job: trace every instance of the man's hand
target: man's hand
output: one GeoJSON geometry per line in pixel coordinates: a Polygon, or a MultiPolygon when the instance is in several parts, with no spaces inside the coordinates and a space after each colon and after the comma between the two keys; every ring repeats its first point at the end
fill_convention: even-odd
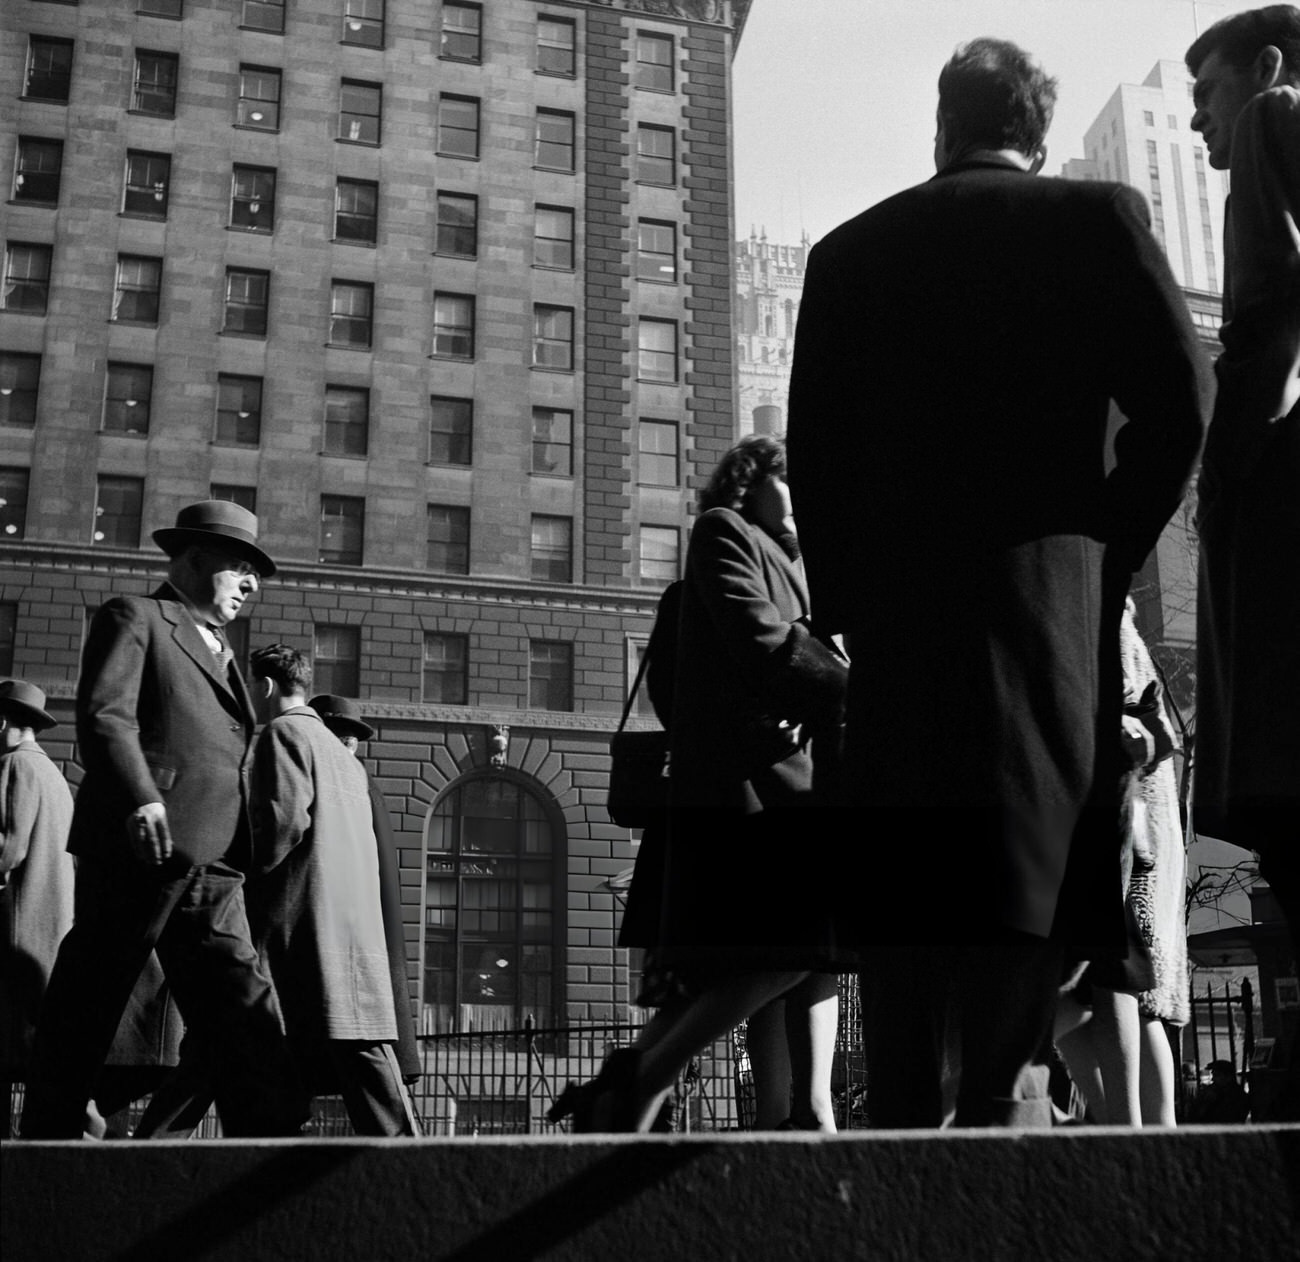
{"type": "Polygon", "coordinates": [[[141,805],[127,818],[126,825],[129,843],[135,856],[142,862],[154,866],[160,865],[172,855],[173,845],[164,805],[160,801],[141,805]]]}

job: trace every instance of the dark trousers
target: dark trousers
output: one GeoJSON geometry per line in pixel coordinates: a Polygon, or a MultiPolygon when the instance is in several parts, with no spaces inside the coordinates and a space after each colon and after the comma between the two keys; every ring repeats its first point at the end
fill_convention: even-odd
{"type": "Polygon", "coordinates": [[[111,863],[83,856],[77,868],[75,922],[61,946],[41,1007],[22,1121],[22,1135],[28,1139],[81,1137],[85,1109],[137,978],[155,948],[190,1035],[213,1050],[214,1094],[226,1134],[233,1136],[296,1135],[309,1114],[307,1098],[297,1083],[274,990],[253,946],[244,906],[242,874],[221,861],[196,867],[168,864],[153,870],[123,856],[111,863]]]}
{"type": "MultiPolygon", "coordinates": [[[[1293,956],[1300,953],[1300,799],[1283,799],[1255,807],[1250,813],[1240,812],[1248,821],[1238,833],[1242,844],[1252,844],[1259,853],[1259,872],[1268,882],[1281,911],[1291,938],[1293,956]]],[[[1268,1117],[1254,1117],[1256,1121],[1300,1122],[1300,1033],[1297,1033],[1286,1051],[1285,1074],[1268,1117]]]]}
{"type": "Polygon", "coordinates": [[[1036,1064],[1051,1027],[1063,966],[1063,950],[1055,943],[1026,934],[1008,932],[996,941],[977,944],[872,948],[867,951],[862,977],[864,1039],[867,1057],[868,1115],[873,1128],[938,1127],[944,1123],[952,1103],[945,1095],[945,1076],[957,1075],[954,1126],[1049,1125],[1051,1116],[1046,1068],[1036,1064]]]}

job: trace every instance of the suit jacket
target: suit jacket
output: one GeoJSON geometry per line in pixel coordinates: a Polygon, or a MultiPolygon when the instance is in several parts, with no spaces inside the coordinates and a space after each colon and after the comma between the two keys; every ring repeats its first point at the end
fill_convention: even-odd
{"type": "Polygon", "coordinates": [[[157,800],[165,804],[175,849],[175,863],[202,864],[215,861],[248,835],[248,780],[255,719],[245,685],[233,664],[223,675],[188,610],[168,583],[148,597],[115,597],[104,604],[94,615],[84,651],[76,705],[78,752],[85,774],[77,793],[69,844],[71,853],[109,859],[130,854],[124,821],[138,806],[157,800]]]}
{"type": "Polygon", "coordinates": [[[791,489],[813,596],[823,630],[851,632],[847,763],[863,843],[853,847],[860,883],[882,891],[912,888],[924,870],[923,901],[939,908],[932,919],[894,897],[870,906],[886,937],[941,924],[1050,933],[1063,906],[1067,866],[1086,869],[1071,882],[1085,906],[1105,904],[1106,941],[1122,940],[1117,847],[1120,612],[1129,574],[1142,563],[1180,499],[1200,443],[1210,394],[1209,367],[1138,194],[1120,185],[1036,178],[995,157],[956,165],[835,229],[810,255],[796,337],[788,439],[791,489]],[[1107,452],[1107,422],[1111,399],[1129,419],[1107,452]],[[1086,847],[1072,845],[1088,819],[1101,831],[1086,847]]]}

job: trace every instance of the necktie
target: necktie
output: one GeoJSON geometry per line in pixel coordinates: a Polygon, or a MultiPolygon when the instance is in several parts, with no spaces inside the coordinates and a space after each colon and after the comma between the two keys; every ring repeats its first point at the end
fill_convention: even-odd
{"type": "Polygon", "coordinates": [[[226,676],[229,664],[233,658],[233,651],[229,645],[222,628],[217,625],[209,624],[208,629],[216,640],[218,647],[213,650],[218,672],[223,678],[226,676]]]}

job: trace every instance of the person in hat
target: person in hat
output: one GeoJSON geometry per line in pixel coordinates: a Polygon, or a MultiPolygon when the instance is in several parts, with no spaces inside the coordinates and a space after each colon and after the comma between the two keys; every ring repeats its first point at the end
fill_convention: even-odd
{"type": "MultiPolygon", "coordinates": [[[[381,903],[393,991],[398,1034],[395,1052],[403,1080],[409,1087],[423,1075],[423,1066],[410,1003],[405,942],[401,913],[399,859],[388,806],[380,789],[366,774],[378,854],[381,903]]],[[[374,736],[374,729],[362,718],[360,705],[355,700],[331,694],[320,694],[310,699],[308,705],[320,715],[326,726],[358,760],[358,765],[366,769],[360,760],[359,745],[374,736]]]]}
{"type": "Polygon", "coordinates": [[[78,857],[75,924],[62,942],[38,1023],[22,1124],[24,1138],[80,1137],[84,1112],[133,986],[155,948],[194,1046],[210,1060],[217,1106],[227,1136],[296,1135],[310,1113],[292,1067],[275,990],[252,944],[244,901],[242,866],[250,844],[248,784],[255,716],[223,632],[276,568],[257,542],[257,518],[231,501],[206,501],[181,509],[173,526],[152,536],[170,559],[166,582],[148,596],[114,596],[97,611],[88,632],[76,698],[76,733],[85,774],[76,797],[68,849],[78,857]]]}
{"type": "Polygon", "coordinates": [[[57,723],[45,710],[46,698],[39,686],[12,678],[0,684],[0,962],[0,1079],[4,1093],[3,1134],[8,1138],[11,1084],[26,1079],[39,1006],[61,941],[73,921],[74,864],[65,848],[73,809],[72,794],[61,772],[37,742],[37,734],[57,723]]]}

